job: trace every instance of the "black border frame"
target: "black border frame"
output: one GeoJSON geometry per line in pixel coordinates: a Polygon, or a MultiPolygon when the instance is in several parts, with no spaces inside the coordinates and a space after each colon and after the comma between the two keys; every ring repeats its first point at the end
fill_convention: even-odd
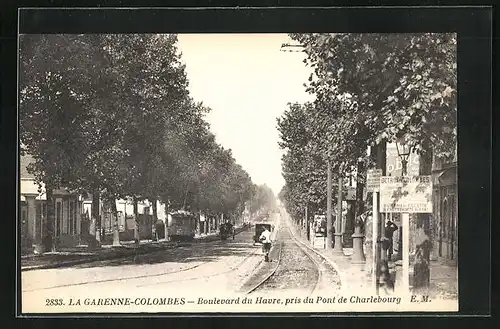
{"type": "MultiPolygon", "coordinates": [[[[336,8],[214,8],[206,9],[182,8],[129,10],[101,8],[96,11],[87,9],[30,9],[19,11],[20,32],[38,33],[167,32],[189,33],[246,32],[262,33],[267,32],[458,32],[458,47],[459,157],[458,173],[459,177],[459,246],[459,302],[461,315],[489,315],[491,306],[490,301],[491,281],[490,268],[491,215],[492,127],[491,123],[492,75],[492,7],[468,7],[424,8],[420,7],[336,8]],[[474,232],[468,237],[465,232],[474,232]]],[[[10,97],[2,97],[2,122],[14,123],[2,126],[2,133],[6,134],[2,153],[13,156],[7,165],[8,189],[15,189],[17,177],[17,112],[16,103],[17,87],[16,70],[12,62],[1,79],[9,78],[10,84],[2,84],[2,94],[10,97]]],[[[260,313],[169,313],[161,315],[171,317],[186,316],[260,316],[260,313]]],[[[374,315],[411,316],[450,315],[455,313],[420,313],[414,312],[378,313],[353,313],[362,317],[374,315]]],[[[10,61],[17,60],[17,36],[9,35],[8,54],[10,61]]],[[[112,314],[99,313],[90,315],[65,313],[62,317],[108,317],[112,314]]],[[[270,313],[265,316],[298,316],[290,313],[270,313]]],[[[11,195],[10,204],[17,204],[17,193],[11,195]]],[[[137,314],[132,317],[156,316],[152,314],[137,314]]],[[[6,218],[16,218],[16,208],[13,215],[6,218]]],[[[19,266],[17,258],[12,265],[19,266]]],[[[338,317],[347,313],[336,313],[338,317]]],[[[10,16],[7,23],[13,23],[10,16]]],[[[11,232],[16,232],[15,224],[11,232]]],[[[122,313],[113,315],[124,317],[122,313]]],[[[9,248],[3,250],[12,250],[12,243],[9,248]]],[[[46,314],[50,318],[56,315],[46,314]]],[[[33,314],[27,317],[37,317],[33,314]]]]}

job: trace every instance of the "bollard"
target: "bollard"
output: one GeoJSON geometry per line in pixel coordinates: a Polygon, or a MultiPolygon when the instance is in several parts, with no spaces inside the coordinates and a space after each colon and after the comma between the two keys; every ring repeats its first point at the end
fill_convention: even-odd
{"type": "Polygon", "coordinates": [[[361,228],[360,226],[356,226],[354,232],[352,236],[353,242],[353,254],[351,258],[351,263],[356,264],[363,264],[367,261],[366,260],[363,248],[363,241],[365,236],[361,232],[361,228]]]}

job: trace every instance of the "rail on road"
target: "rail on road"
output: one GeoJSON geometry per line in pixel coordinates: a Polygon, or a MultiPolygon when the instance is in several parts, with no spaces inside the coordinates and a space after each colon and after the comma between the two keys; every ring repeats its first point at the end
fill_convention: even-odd
{"type": "Polygon", "coordinates": [[[334,265],[322,255],[308,246],[297,238],[290,227],[290,223],[282,218],[282,224],[278,233],[280,242],[277,245],[278,253],[272,258],[276,259],[274,266],[262,266],[261,271],[248,281],[241,290],[248,294],[274,289],[298,288],[299,287],[310,295],[314,294],[322,290],[339,290],[341,286],[341,282],[339,274],[334,265]]]}

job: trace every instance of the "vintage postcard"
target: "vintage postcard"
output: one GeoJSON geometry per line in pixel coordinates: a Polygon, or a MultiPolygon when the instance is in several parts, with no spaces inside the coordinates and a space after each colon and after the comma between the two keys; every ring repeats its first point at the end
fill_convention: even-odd
{"type": "Polygon", "coordinates": [[[22,313],[122,313],[307,312],[320,313],[345,312],[458,311],[457,74],[457,36],[453,33],[378,34],[374,33],[208,34],[19,34],[19,222],[22,313]]]}

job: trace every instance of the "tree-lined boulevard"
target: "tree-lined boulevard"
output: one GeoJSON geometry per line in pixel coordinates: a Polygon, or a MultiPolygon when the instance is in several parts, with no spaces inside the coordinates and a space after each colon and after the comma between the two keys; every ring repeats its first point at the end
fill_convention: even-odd
{"type": "MultiPolygon", "coordinates": [[[[282,45],[303,53],[305,65],[312,71],[304,87],[314,100],[307,102],[290,102],[276,120],[284,185],[277,197],[266,184],[257,185],[229,148],[221,146],[207,119],[211,109],[191,94],[187,70],[175,34],[149,34],[21,35],[19,83],[20,151],[33,159],[27,169],[39,186],[39,195],[45,194],[46,209],[41,238],[22,240],[30,252],[40,246],[43,256],[60,251],[55,218],[69,217],[70,205],[58,213],[55,191],[64,189],[82,199],[91,198],[93,227],[82,234],[94,236],[87,246],[93,248],[101,245],[102,209],[108,207],[113,221],[113,247],[121,247],[117,199],[133,203],[134,232],[129,251],[105,259],[102,247],[89,261],[64,269],[24,271],[22,279],[23,299],[38,298],[48,292],[67,296],[72,290],[82,294],[90,287],[117,292],[132,288],[174,291],[176,285],[188,282],[193,291],[214,292],[233,292],[242,285],[255,286],[258,277],[266,277],[274,266],[273,278],[259,290],[316,289],[316,281],[334,290],[341,286],[352,288],[347,282],[371,258],[371,276],[363,274],[363,280],[371,284],[369,293],[394,292],[394,263],[402,263],[402,280],[404,290],[427,291],[431,285],[431,261],[436,236],[449,238],[454,257],[456,217],[456,194],[447,187],[445,220],[435,220],[435,203],[443,203],[433,186],[451,165],[433,176],[434,167],[456,163],[457,137],[456,34],[446,33],[391,34],[308,33],[288,35],[295,44],[282,45]],[[195,213],[198,230],[208,216],[242,224],[223,237],[221,226],[194,235],[194,242],[176,244],[167,238],[153,247],[141,242],[138,204],[146,199],[152,206],[153,224],[158,221],[158,203],[165,206],[165,214],[175,211],[195,213]],[[270,253],[276,263],[263,264],[256,223],[269,224],[276,240],[270,253]],[[392,176],[387,162],[391,152],[397,155],[392,176]],[[418,157],[417,170],[413,170],[413,157],[418,157]],[[325,238],[318,247],[316,238],[325,238]],[[347,258],[346,249],[353,249],[347,258]]],[[[267,162],[256,154],[253,160],[267,162]]]]}

